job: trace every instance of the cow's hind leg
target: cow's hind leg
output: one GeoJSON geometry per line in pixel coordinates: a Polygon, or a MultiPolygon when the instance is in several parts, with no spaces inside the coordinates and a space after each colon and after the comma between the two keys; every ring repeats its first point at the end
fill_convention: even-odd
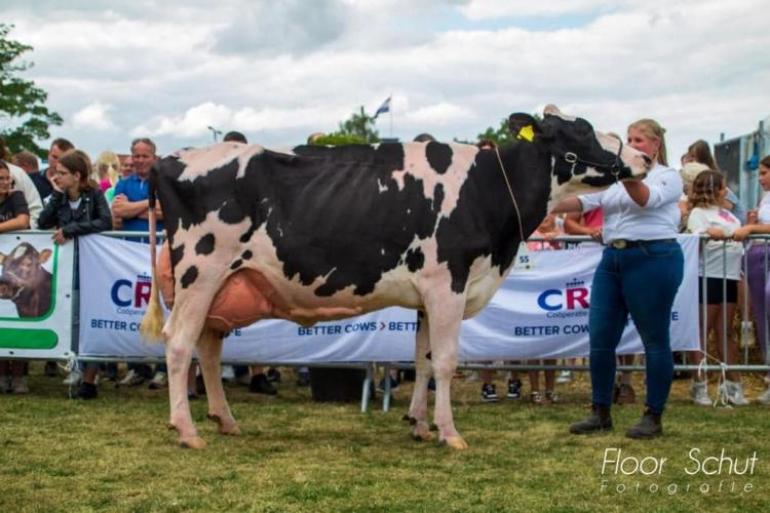
{"type": "Polygon", "coordinates": [[[199,278],[194,294],[177,283],[174,308],[163,329],[167,337],[166,349],[169,383],[170,411],[170,426],[178,431],[180,446],[199,449],[205,447],[205,441],[199,437],[191,417],[187,392],[187,379],[193,348],[201,337],[205,337],[203,330],[208,310],[217,288],[222,273],[218,274],[214,268],[210,268],[205,281],[199,278]]]}
{"type": "Polygon", "coordinates": [[[169,387],[170,413],[169,428],[177,431],[179,435],[179,443],[182,447],[200,449],[206,446],[205,441],[199,437],[191,417],[187,392],[187,375],[191,360],[193,347],[191,334],[186,330],[180,330],[168,340],[166,346],[166,358],[168,371],[169,387]]]}
{"type": "Polygon", "coordinates": [[[220,374],[221,353],[223,338],[220,333],[209,329],[204,329],[197,345],[197,351],[205,385],[208,402],[208,418],[217,422],[220,434],[229,435],[240,435],[241,431],[232,415],[225,396],[220,374]]]}
{"type": "Polygon", "coordinates": [[[426,314],[430,321],[429,331],[431,354],[431,359],[436,386],[434,417],[434,422],[437,426],[439,431],[439,441],[452,448],[460,450],[469,448],[467,443],[455,428],[451,406],[451,381],[457,366],[460,327],[464,308],[465,299],[463,295],[452,294],[449,298],[434,293],[432,298],[426,302],[426,314]]]}
{"type": "Polygon", "coordinates": [[[428,384],[431,373],[430,362],[426,356],[430,350],[429,341],[429,326],[428,317],[422,312],[418,312],[418,319],[419,325],[416,337],[415,364],[416,378],[408,415],[410,423],[412,424],[411,435],[417,441],[427,441],[433,439],[433,435],[430,431],[427,419],[428,391],[428,384]]]}

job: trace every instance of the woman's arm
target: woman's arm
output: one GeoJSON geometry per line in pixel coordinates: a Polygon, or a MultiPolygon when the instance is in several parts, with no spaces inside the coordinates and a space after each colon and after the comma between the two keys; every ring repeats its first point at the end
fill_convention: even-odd
{"type": "Polygon", "coordinates": [[[577,196],[570,196],[556,204],[550,212],[550,214],[557,214],[577,212],[582,212],[582,205],[580,201],[577,196]]]}
{"type": "Polygon", "coordinates": [[[47,204],[45,205],[38,218],[38,228],[43,229],[49,229],[57,227],[59,221],[58,216],[58,210],[60,207],[64,197],[62,192],[54,190],[51,195],[47,204]]]}
{"type": "Polygon", "coordinates": [[[12,231],[25,230],[29,228],[29,224],[30,218],[29,214],[18,214],[17,216],[4,222],[0,222],[0,232],[8,232],[12,231]]]}

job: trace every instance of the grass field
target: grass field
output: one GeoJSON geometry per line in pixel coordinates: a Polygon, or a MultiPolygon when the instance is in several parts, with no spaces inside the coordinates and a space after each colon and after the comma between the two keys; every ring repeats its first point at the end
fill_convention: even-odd
{"type": "MultiPolygon", "coordinates": [[[[471,446],[467,452],[455,452],[433,443],[413,442],[401,417],[408,407],[410,386],[399,388],[390,412],[360,413],[358,404],[324,404],[312,402],[309,389],[296,387],[289,371],[275,398],[249,394],[244,387],[227,386],[232,408],[244,433],[241,437],[219,437],[212,422],[205,421],[205,399],[193,402],[193,415],[208,446],[203,452],[176,448],[175,434],[165,430],[168,411],[166,391],[116,388],[103,382],[98,400],[83,402],[65,400],[60,379],[41,377],[39,367],[33,367],[30,396],[0,395],[0,512],[306,512],[496,512],[505,511],[604,512],[767,511],[770,501],[770,408],[756,404],[738,409],[717,409],[694,406],[687,399],[686,382],[677,381],[664,423],[665,437],[645,442],[626,439],[623,431],[640,417],[641,405],[614,408],[615,432],[586,438],[568,435],[567,425],[587,414],[588,388],[585,376],[560,389],[561,404],[537,407],[526,401],[479,402],[479,382],[454,382],[454,409],[457,426],[471,446]],[[643,469],[649,472],[660,458],[668,458],[657,475],[615,475],[612,464],[601,474],[606,449],[619,448],[623,457],[646,458],[643,469]],[[747,458],[757,452],[752,474],[729,475],[727,460],[723,460],[721,474],[686,474],[705,462],[705,471],[715,470],[723,450],[739,471],[746,468],[747,458]],[[699,449],[695,461],[687,456],[692,449],[699,449]]],[[[634,459],[625,460],[624,469],[633,470],[634,459]]],[[[759,380],[752,377],[753,394],[758,390],[759,380]]]]}

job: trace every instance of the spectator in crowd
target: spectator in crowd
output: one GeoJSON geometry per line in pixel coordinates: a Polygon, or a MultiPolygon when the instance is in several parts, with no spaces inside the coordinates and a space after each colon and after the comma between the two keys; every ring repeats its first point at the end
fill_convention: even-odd
{"type": "MultiPolygon", "coordinates": [[[[697,140],[688,147],[688,151],[683,158],[684,164],[693,162],[703,164],[709,169],[716,171],[720,171],[712,154],[709,143],[703,140],[697,140]]],[[[746,223],[746,213],[736,194],[727,187],[727,193],[723,201],[724,206],[733,213],[738,220],[742,223],[746,223]]]]}
{"type": "MultiPolygon", "coordinates": [[[[588,212],[582,213],[569,213],[564,216],[563,223],[563,230],[566,235],[585,236],[590,236],[594,241],[602,243],[602,232],[603,216],[601,208],[597,208],[588,212]]],[[[631,372],[620,372],[620,384],[616,386],[615,401],[621,404],[634,401],[635,396],[633,388],[631,384],[631,372]]],[[[568,370],[562,370],[556,380],[557,383],[569,383],[572,379],[572,371],[568,370]]],[[[621,363],[633,363],[633,355],[621,355],[618,358],[621,363]]],[[[566,363],[572,365],[576,364],[576,358],[566,359],[566,363]]]]}
{"type": "MultiPolygon", "coordinates": [[[[52,188],[51,184],[39,170],[39,165],[37,156],[28,151],[22,151],[13,156],[12,160],[14,164],[24,170],[35,186],[41,198],[50,196],[52,188]]],[[[41,208],[42,210],[42,201],[41,208]]]]}
{"type": "Polygon", "coordinates": [[[483,138],[485,139],[480,139],[478,143],[475,145],[481,150],[492,150],[496,149],[497,146],[495,142],[490,139],[483,138]]]}
{"type": "Polygon", "coordinates": [[[436,141],[435,137],[428,133],[421,133],[414,137],[413,142],[434,142],[436,141]]]}
{"type": "Polygon", "coordinates": [[[98,182],[100,190],[104,193],[116,184],[120,177],[120,171],[121,165],[117,155],[111,151],[103,151],[96,160],[96,171],[98,175],[98,182]]]}
{"type": "MultiPolygon", "coordinates": [[[[33,227],[37,225],[37,221],[43,206],[40,194],[35,183],[26,170],[9,162],[12,158],[3,138],[0,136],[0,160],[4,161],[11,175],[11,188],[20,191],[23,195],[27,204],[28,212],[30,217],[29,222],[29,226],[33,227]]],[[[57,376],[57,366],[55,361],[47,361],[43,370],[46,376],[57,376]]],[[[35,167],[37,164],[37,160],[35,157],[35,167]]]]}
{"type": "Polygon", "coordinates": [[[230,131],[225,134],[223,138],[223,142],[238,142],[242,143],[247,144],[247,140],[244,134],[240,132],[236,131],[230,131]]]}
{"type": "MultiPolygon", "coordinates": [[[[0,159],[0,233],[28,229],[30,217],[28,208],[24,196],[20,191],[12,190],[12,180],[9,166],[4,160],[0,159]]],[[[22,360],[0,360],[0,392],[7,393],[25,394],[29,391],[25,377],[26,363],[22,360]]]]}
{"type": "MultiPolygon", "coordinates": [[[[749,245],[746,270],[752,309],[757,328],[757,335],[765,362],[768,362],[768,331],[770,327],[768,323],[768,310],[770,306],[770,282],[768,278],[766,269],[770,269],[770,244],[766,240],[752,240],[749,245]]],[[[770,156],[766,156],[760,161],[759,172],[759,184],[765,193],[759,204],[758,209],[750,211],[747,215],[747,224],[735,230],[733,236],[735,240],[743,241],[751,234],[770,234],[770,194],[766,194],[770,189],[770,156]]],[[[770,405],[770,373],[764,378],[768,387],[757,399],[761,404],[770,405]]]]}
{"type": "Polygon", "coordinates": [[[684,258],[676,238],[680,216],[678,203],[682,190],[682,182],[678,173],[667,165],[664,130],[655,120],[643,119],[629,125],[627,142],[630,146],[646,154],[654,164],[644,179],[629,179],[616,183],[604,191],[567,198],[554,207],[553,213],[584,211],[602,207],[604,216],[603,239],[607,245],[594,276],[589,315],[590,365],[592,388],[592,413],[588,418],[569,427],[573,434],[585,434],[612,429],[611,408],[616,366],[616,353],[629,313],[636,326],[645,349],[647,394],[645,411],[641,420],[626,432],[629,438],[652,438],[662,434],[661,418],[669,395],[673,374],[673,366],[669,331],[673,301],[683,277],[684,258]]]}
{"type": "MultiPolygon", "coordinates": [[[[58,157],[52,184],[54,189],[38,221],[38,228],[43,229],[57,228],[52,238],[55,243],[61,245],[78,236],[109,230],[111,226],[111,218],[109,208],[97,184],[90,179],[93,171],[89,157],[81,150],[69,150],[58,157]]],[[[88,362],[80,387],[73,397],[83,399],[92,399],[97,396],[96,379],[98,364],[88,362]]],[[[77,284],[76,278],[72,281],[77,284]]]]}
{"type": "MultiPolygon", "coordinates": [[[[720,360],[730,365],[737,363],[738,343],[731,328],[737,301],[738,283],[740,279],[743,247],[739,242],[727,241],[741,225],[737,218],[721,204],[726,194],[725,178],[717,171],[707,170],[698,174],[692,186],[689,197],[690,206],[687,227],[688,232],[707,236],[711,239],[703,247],[699,269],[702,277],[705,270],[706,284],[704,291],[703,279],[699,280],[699,296],[701,305],[706,305],[706,329],[701,338],[701,348],[707,352],[708,334],[713,330],[716,335],[716,347],[720,360]],[[727,340],[726,353],[723,347],[723,340],[727,340]]],[[[747,405],[739,373],[728,371],[721,392],[728,402],[734,405],[747,405]]],[[[692,385],[691,394],[696,404],[711,405],[705,377],[697,376],[692,385]]]]}
{"type": "MultiPolygon", "coordinates": [[[[137,138],[131,142],[131,161],[133,168],[133,173],[119,181],[115,187],[115,196],[112,203],[112,214],[115,221],[113,225],[119,225],[123,231],[149,232],[149,187],[148,180],[150,171],[156,159],[156,147],[153,141],[147,138],[137,138]]],[[[160,388],[166,386],[167,380],[165,366],[159,366],[154,374],[148,365],[129,363],[128,372],[118,384],[126,386],[137,386],[149,379],[151,388],[160,388]]],[[[156,207],[157,231],[163,231],[163,214],[158,202],[156,207]]]]}
{"type": "MultiPolygon", "coordinates": [[[[249,379],[248,384],[249,392],[270,395],[277,395],[277,390],[272,384],[272,382],[280,382],[280,373],[277,369],[269,368],[266,373],[264,366],[256,365],[247,366],[237,365],[230,368],[226,365],[223,369],[223,379],[232,379],[239,383],[243,382],[244,379],[249,379]]],[[[248,143],[247,139],[243,133],[236,131],[228,131],[223,138],[223,142],[236,142],[246,144],[248,143]]]]}
{"type": "Polygon", "coordinates": [[[72,142],[64,138],[56,138],[51,144],[49,148],[47,164],[49,165],[42,173],[51,185],[51,188],[47,190],[45,194],[41,192],[41,198],[43,202],[46,202],[53,190],[53,178],[56,172],[56,167],[58,163],[58,160],[65,152],[75,148],[72,142]]]}
{"type": "Polygon", "coordinates": [[[36,226],[37,220],[43,207],[40,195],[34,183],[27,173],[20,167],[11,163],[12,157],[5,144],[5,142],[0,136],[0,157],[5,163],[11,174],[11,188],[21,192],[26,200],[30,218],[30,226],[36,226]]]}
{"type": "MultiPolygon", "coordinates": [[[[547,215],[535,231],[531,234],[531,239],[545,239],[543,240],[529,240],[527,243],[528,250],[533,251],[555,250],[560,248],[559,242],[552,240],[562,234],[556,223],[556,216],[552,215],[547,215]]],[[[541,392],[539,377],[540,371],[535,370],[529,371],[530,389],[530,398],[533,404],[552,404],[559,401],[554,389],[555,383],[555,370],[552,369],[543,371],[545,380],[545,390],[541,392]]],[[[557,361],[554,359],[547,359],[543,360],[534,360],[527,362],[530,364],[539,365],[556,365],[557,361]]]]}

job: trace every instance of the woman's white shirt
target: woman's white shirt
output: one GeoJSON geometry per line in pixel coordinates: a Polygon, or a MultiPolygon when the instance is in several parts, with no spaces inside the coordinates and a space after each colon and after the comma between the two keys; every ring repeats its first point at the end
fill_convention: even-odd
{"type": "Polygon", "coordinates": [[[638,240],[651,240],[673,238],[677,235],[681,215],[678,205],[683,189],[683,184],[680,174],[672,168],[657,163],[642,181],[649,188],[649,198],[645,206],[640,206],[630,197],[622,183],[618,182],[603,191],[578,196],[584,213],[600,206],[604,212],[603,239],[606,245],[617,239],[638,240]]]}

